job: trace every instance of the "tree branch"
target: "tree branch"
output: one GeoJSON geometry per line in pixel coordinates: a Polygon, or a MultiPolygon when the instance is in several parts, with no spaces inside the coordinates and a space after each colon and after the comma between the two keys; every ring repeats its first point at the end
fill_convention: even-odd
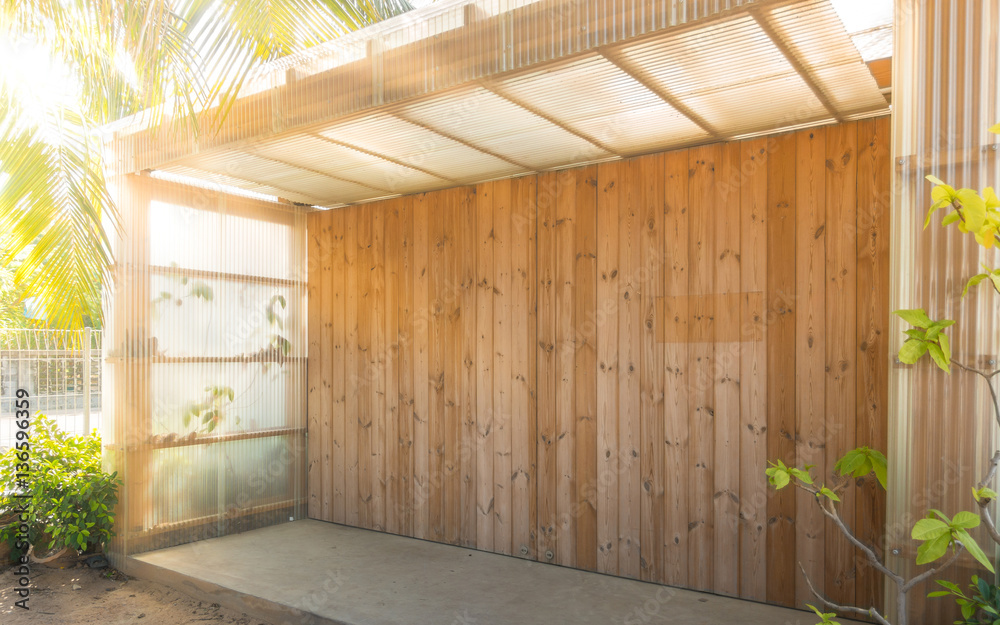
{"type": "Polygon", "coordinates": [[[997,450],[989,462],[987,473],[977,486],[977,489],[982,489],[992,482],[1000,465],[1000,450],[997,450]]]}
{"type": "Polygon", "coordinates": [[[988,533],[995,543],[1000,544],[1000,534],[992,517],[988,509],[990,501],[986,500],[982,500],[977,502],[981,510],[980,514],[988,533]]]}
{"type": "Polygon", "coordinates": [[[805,570],[801,562],[799,562],[799,567],[808,586],[811,593],[821,602],[825,605],[839,612],[849,612],[872,617],[882,625],[891,625],[885,618],[881,616],[875,608],[866,609],[854,606],[845,606],[837,604],[828,599],[817,591],[805,570]]]}
{"type": "Polygon", "coordinates": [[[1000,369],[994,371],[990,373],[968,366],[953,360],[952,364],[966,371],[980,376],[985,380],[990,391],[994,410],[994,414],[996,422],[1000,427],[1000,400],[991,380],[998,373],[1000,373],[1000,369]]]}
{"type": "MultiPolygon", "coordinates": [[[[976,501],[980,509],[980,516],[991,538],[1000,546],[1000,534],[993,519],[988,507],[992,501],[991,499],[980,498],[976,501]]],[[[977,490],[983,489],[993,481],[1000,463],[1000,451],[997,451],[990,460],[987,473],[977,486],[977,490]]]]}
{"type": "Polygon", "coordinates": [[[961,546],[955,549],[951,557],[942,564],[933,568],[929,569],[914,577],[904,584],[900,586],[900,592],[906,593],[917,584],[927,579],[939,571],[950,566],[957,561],[965,546],[961,546]]]}
{"type": "Polygon", "coordinates": [[[817,502],[823,514],[833,521],[841,532],[846,538],[866,555],[872,566],[894,581],[896,584],[901,586],[905,581],[903,577],[897,574],[887,567],[879,556],[875,553],[873,548],[869,546],[856,537],[846,525],[840,515],[836,508],[831,500],[829,506],[825,505],[824,502],[817,499],[817,502]]]}

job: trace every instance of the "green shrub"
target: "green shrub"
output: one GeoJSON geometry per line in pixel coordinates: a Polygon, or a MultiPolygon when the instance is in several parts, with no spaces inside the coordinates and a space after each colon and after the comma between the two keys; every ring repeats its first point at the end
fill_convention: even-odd
{"type": "Polygon", "coordinates": [[[954,621],[955,625],[994,625],[1000,622],[1000,587],[991,584],[978,576],[972,575],[972,582],[969,586],[970,593],[967,597],[956,584],[943,580],[936,580],[938,584],[948,590],[931,592],[928,597],[938,597],[953,596],[962,613],[962,620],[954,621]]]}
{"type": "MultiPolygon", "coordinates": [[[[66,547],[72,550],[88,551],[105,545],[113,535],[114,509],[118,501],[119,482],[117,475],[104,472],[101,465],[101,439],[97,432],[87,436],[74,436],[61,431],[51,419],[40,414],[31,419],[27,449],[11,448],[0,457],[0,482],[5,490],[0,495],[0,518],[9,519],[27,502],[28,542],[38,550],[66,547]],[[28,478],[18,479],[17,473],[24,473],[26,458],[29,464],[28,478]],[[28,495],[19,499],[17,495],[28,495]]],[[[15,558],[27,551],[19,531],[21,521],[16,513],[13,521],[0,528],[0,539],[11,545],[15,558]]]]}

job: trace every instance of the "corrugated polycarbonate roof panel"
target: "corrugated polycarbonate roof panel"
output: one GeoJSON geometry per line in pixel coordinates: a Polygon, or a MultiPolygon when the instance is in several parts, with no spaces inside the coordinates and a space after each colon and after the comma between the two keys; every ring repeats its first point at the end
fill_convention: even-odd
{"type": "Polygon", "coordinates": [[[339,145],[314,134],[302,134],[256,144],[254,149],[257,154],[298,166],[310,168],[348,182],[356,183],[359,187],[356,195],[346,195],[342,198],[334,198],[336,203],[348,203],[397,193],[388,188],[388,181],[417,175],[422,181],[440,184],[445,181],[402,166],[370,154],[339,145]]]}
{"type": "Polygon", "coordinates": [[[663,88],[680,97],[695,93],[724,89],[736,84],[743,84],[776,76],[795,74],[794,70],[752,17],[744,16],[734,20],[713,24],[671,37],[623,47],[621,55],[647,70],[663,88]],[[739,50],[740,54],[734,55],[733,50],[739,50]]]}
{"type": "MultiPolygon", "coordinates": [[[[341,197],[352,197],[355,201],[372,196],[377,190],[357,183],[336,178],[315,170],[307,163],[291,164],[262,153],[251,153],[244,151],[232,151],[221,153],[213,153],[196,157],[187,162],[191,167],[244,180],[251,180],[276,188],[298,193],[307,198],[310,203],[317,202],[342,201],[341,197]]],[[[292,198],[287,193],[281,197],[292,198]]]]}
{"type": "Polygon", "coordinates": [[[781,39],[830,98],[838,112],[846,116],[885,108],[885,99],[878,90],[874,77],[863,63],[859,52],[849,37],[839,16],[827,0],[814,0],[807,3],[764,10],[781,39]]]}
{"type": "Polygon", "coordinates": [[[241,189],[252,192],[286,199],[307,204],[314,204],[319,203],[318,198],[313,198],[292,189],[280,188],[211,171],[184,165],[171,165],[159,170],[185,178],[201,180],[219,185],[241,189]]]}
{"type": "Polygon", "coordinates": [[[158,143],[160,135],[119,133],[117,163],[128,171],[150,167],[186,173],[257,192],[329,206],[472,183],[526,173],[884,113],[888,104],[829,0],[682,1],[634,0],[593,5],[587,0],[444,0],[435,11],[411,13],[412,25],[374,28],[364,37],[355,34],[284,65],[288,75],[271,72],[273,91],[259,91],[234,106],[231,124],[207,139],[158,143]]]}
{"type": "Polygon", "coordinates": [[[497,154],[533,169],[545,169],[565,164],[567,154],[574,155],[575,160],[590,161],[611,157],[610,153],[480,86],[459,92],[447,98],[436,98],[406,107],[400,114],[414,121],[445,132],[470,144],[482,146],[497,154]]]}
{"type": "Polygon", "coordinates": [[[502,177],[526,171],[521,167],[475,149],[393,115],[380,114],[324,128],[320,134],[333,140],[379,155],[386,155],[402,165],[431,174],[452,182],[461,182],[502,177]]]}
{"type": "Polygon", "coordinates": [[[598,55],[590,55],[552,70],[531,73],[500,83],[500,93],[553,119],[620,154],[641,152],[664,145],[678,145],[709,138],[706,132],[612,62],[598,55]]]}
{"type": "Polygon", "coordinates": [[[753,18],[746,16],[741,18],[691,30],[676,37],[624,48],[622,54],[630,63],[639,68],[662,90],[671,94],[701,117],[724,136],[831,118],[829,114],[804,81],[753,18]],[[733,49],[741,50],[741,54],[734,56],[733,49]]]}

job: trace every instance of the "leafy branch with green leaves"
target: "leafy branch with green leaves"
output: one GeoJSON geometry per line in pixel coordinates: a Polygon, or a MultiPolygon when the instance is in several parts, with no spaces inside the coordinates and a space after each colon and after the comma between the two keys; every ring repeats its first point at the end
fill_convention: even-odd
{"type": "MultiPolygon", "coordinates": [[[[908,596],[913,588],[955,562],[963,551],[967,551],[988,569],[993,572],[993,567],[968,530],[979,525],[980,518],[972,512],[960,512],[951,518],[936,510],[914,526],[911,537],[921,543],[917,550],[917,564],[941,563],[911,578],[907,578],[890,569],[874,547],[859,539],[844,520],[840,511],[841,493],[858,479],[873,475],[884,490],[887,483],[887,459],[883,453],[865,446],[850,451],[837,461],[834,467],[835,482],[831,485],[817,483],[811,472],[813,465],[806,465],[801,468],[787,465],[780,460],[772,462],[765,472],[771,485],[778,490],[791,485],[813,495],[823,515],[833,522],[841,533],[864,554],[870,565],[888,578],[896,587],[897,624],[906,625],[908,596]]],[[[866,608],[836,604],[818,591],[800,562],[799,567],[812,594],[825,605],[837,611],[868,616],[883,625],[892,625],[874,606],[866,608]]],[[[824,613],[812,608],[823,620],[821,624],[830,622],[835,613],[824,613]]]]}

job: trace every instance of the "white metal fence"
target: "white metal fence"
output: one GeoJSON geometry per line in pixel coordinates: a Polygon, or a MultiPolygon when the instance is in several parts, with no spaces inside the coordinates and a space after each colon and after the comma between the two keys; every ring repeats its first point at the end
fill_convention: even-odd
{"type": "Polygon", "coordinates": [[[79,434],[100,428],[101,408],[101,332],[89,329],[73,330],[0,329],[0,448],[11,447],[16,430],[15,422],[15,402],[18,389],[28,390],[31,415],[41,412],[51,417],[66,431],[79,434]]]}

